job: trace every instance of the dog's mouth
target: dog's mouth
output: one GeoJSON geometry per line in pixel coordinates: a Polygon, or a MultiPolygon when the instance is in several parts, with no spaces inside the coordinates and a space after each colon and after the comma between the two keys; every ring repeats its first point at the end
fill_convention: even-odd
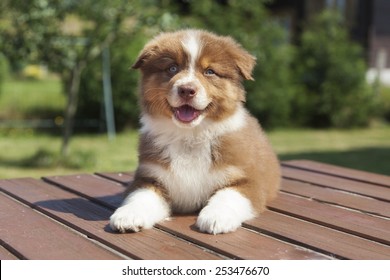
{"type": "Polygon", "coordinates": [[[182,106],[174,108],[173,109],[174,114],[175,118],[181,122],[186,123],[190,123],[196,119],[201,115],[203,111],[202,110],[198,110],[193,107],[189,105],[182,105],[182,106]]]}

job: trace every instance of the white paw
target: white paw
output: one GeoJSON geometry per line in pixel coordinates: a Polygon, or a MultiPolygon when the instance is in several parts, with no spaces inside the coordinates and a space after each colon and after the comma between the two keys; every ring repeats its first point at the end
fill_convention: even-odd
{"type": "Polygon", "coordinates": [[[207,205],[203,208],[198,217],[196,224],[201,231],[216,234],[225,233],[234,231],[241,226],[241,223],[254,217],[255,216],[250,201],[239,193],[239,192],[233,189],[224,189],[217,192],[210,200],[207,205]]]}
{"type": "Polygon", "coordinates": [[[154,224],[163,220],[169,217],[170,213],[169,205],[164,199],[151,189],[141,188],[131,193],[124,201],[121,207],[118,208],[110,218],[110,225],[112,229],[121,232],[132,231],[137,232],[144,229],[152,228],[154,224]]]}

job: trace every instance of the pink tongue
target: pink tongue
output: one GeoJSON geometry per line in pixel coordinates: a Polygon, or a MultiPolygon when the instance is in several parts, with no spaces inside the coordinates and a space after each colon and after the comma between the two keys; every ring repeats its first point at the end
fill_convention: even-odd
{"type": "Polygon", "coordinates": [[[190,106],[186,105],[176,108],[175,113],[175,117],[179,120],[183,122],[191,122],[197,118],[200,114],[200,111],[197,110],[190,106]]]}

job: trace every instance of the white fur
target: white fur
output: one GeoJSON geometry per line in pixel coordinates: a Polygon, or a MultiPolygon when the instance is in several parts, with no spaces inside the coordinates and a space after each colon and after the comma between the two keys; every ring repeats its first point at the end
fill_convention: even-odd
{"type": "MultiPolygon", "coordinates": [[[[185,51],[186,51],[190,58],[190,63],[188,68],[187,75],[177,80],[173,85],[170,93],[167,99],[171,107],[178,107],[184,105],[182,99],[179,95],[179,87],[184,86],[190,85],[196,87],[197,91],[196,96],[192,99],[188,105],[190,105],[198,110],[204,110],[209,105],[211,101],[207,94],[206,90],[199,80],[195,74],[195,69],[196,61],[198,58],[202,47],[199,41],[198,34],[197,32],[189,32],[185,39],[181,42],[185,51]]],[[[201,115],[190,123],[183,123],[179,121],[173,116],[172,120],[177,126],[182,127],[192,128],[199,125],[204,119],[204,115],[201,115]]]]}
{"type": "Polygon", "coordinates": [[[141,188],[128,195],[122,204],[110,218],[110,225],[112,229],[120,231],[120,232],[131,231],[137,232],[143,228],[145,229],[152,228],[154,224],[163,220],[170,216],[170,209],[168,203],[159,195],[151,189],[141,188]]]}
{"type": "Polygon", "coordinates": [[[195,69],[195,64],[198,57],[200,53],[202,47],[199,43],[199,36],[198,32],[194,31],[190,31],[182,42],[182,44],[185,50],[190,56],[190,72],[194,73],[195,69]]]}
{"type": "Polygon", "coordinates": [[[149,172],[165,185],[172,201],[172,207],[174,211],[184,213],[192,212],[198,210],[205,205],[207,201],[215,190],[225,185],[231,177],[236,178],[242,176],[242,171],[236,167],[230,166],[224,169],[214,170],[212,168],[211,148],[213,144],[218,144],[217,137],[225,133],[235,131],[245,125],[245,120],[246,112],[244,108],[240,107],[233,116],[219,122],[214,122],[205,118],[203,123],[191,130],[178,128],[171,120],[162,118],[154,118],[148,115],[144,115],[141,120],[142,126],[141,133],[150,133],[153,137],[154,144],[164,150],[164,157],[170,159],[170,169],[165,169],[158,165],[150,163],[141,165],[149,172]]]}
{"type": "Polygon", "coordinates": [[[237,191],[233,189],[226,188],[218,191],[209,201],[206,207],[203,208],[198,217],[196,224],[201,231],[214,234],[225,233],[233,231],[240,227],[242,222],[255,217],[253,209],[249,200],[237,191]]]}

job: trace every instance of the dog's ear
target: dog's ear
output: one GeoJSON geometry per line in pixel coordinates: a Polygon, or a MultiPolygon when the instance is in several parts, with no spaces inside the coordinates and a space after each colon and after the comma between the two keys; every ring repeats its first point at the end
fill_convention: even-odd
{"type": "Polygon", "coordinates": [[[237,60],[236,58],[236,64],[239,70],[242,77],[247,80],[254,80],[252,73],[254,67],[256,63],[256,58],[247,52],[243,50],[242,49],[243,52],[237,60]]]}
{"type": "Polygon", "coordinates": [[[154,42],[150,42],[152,43],[147,44],[144,48],[140,53],[136,61],[131,68],[134,69],[138,69],[143,67],[152,57],[156,55],[158,48],[158,47],[154,42]]]}
{"type": "Polygon", "coordinates": [[[248,52],[238,43],[232,38],[230,37],[225,37],[226,42],[229,47],[225,48],[229,50],[230,50],[231,59],[234,61],[237,68],[241,77],[246,80],[254,80],[252,76],[252,72],[254,67],[256,63],[256,57],[255,57],[248,52]]]}
{"type": "Polygon", "coordinates": [[[138,57],[136,61],[132,66],[131,68],[133,69],[137,69],[141,68],[150,57],[151,56],[151,52],[145,49],[144,49],[138,57]]]}

